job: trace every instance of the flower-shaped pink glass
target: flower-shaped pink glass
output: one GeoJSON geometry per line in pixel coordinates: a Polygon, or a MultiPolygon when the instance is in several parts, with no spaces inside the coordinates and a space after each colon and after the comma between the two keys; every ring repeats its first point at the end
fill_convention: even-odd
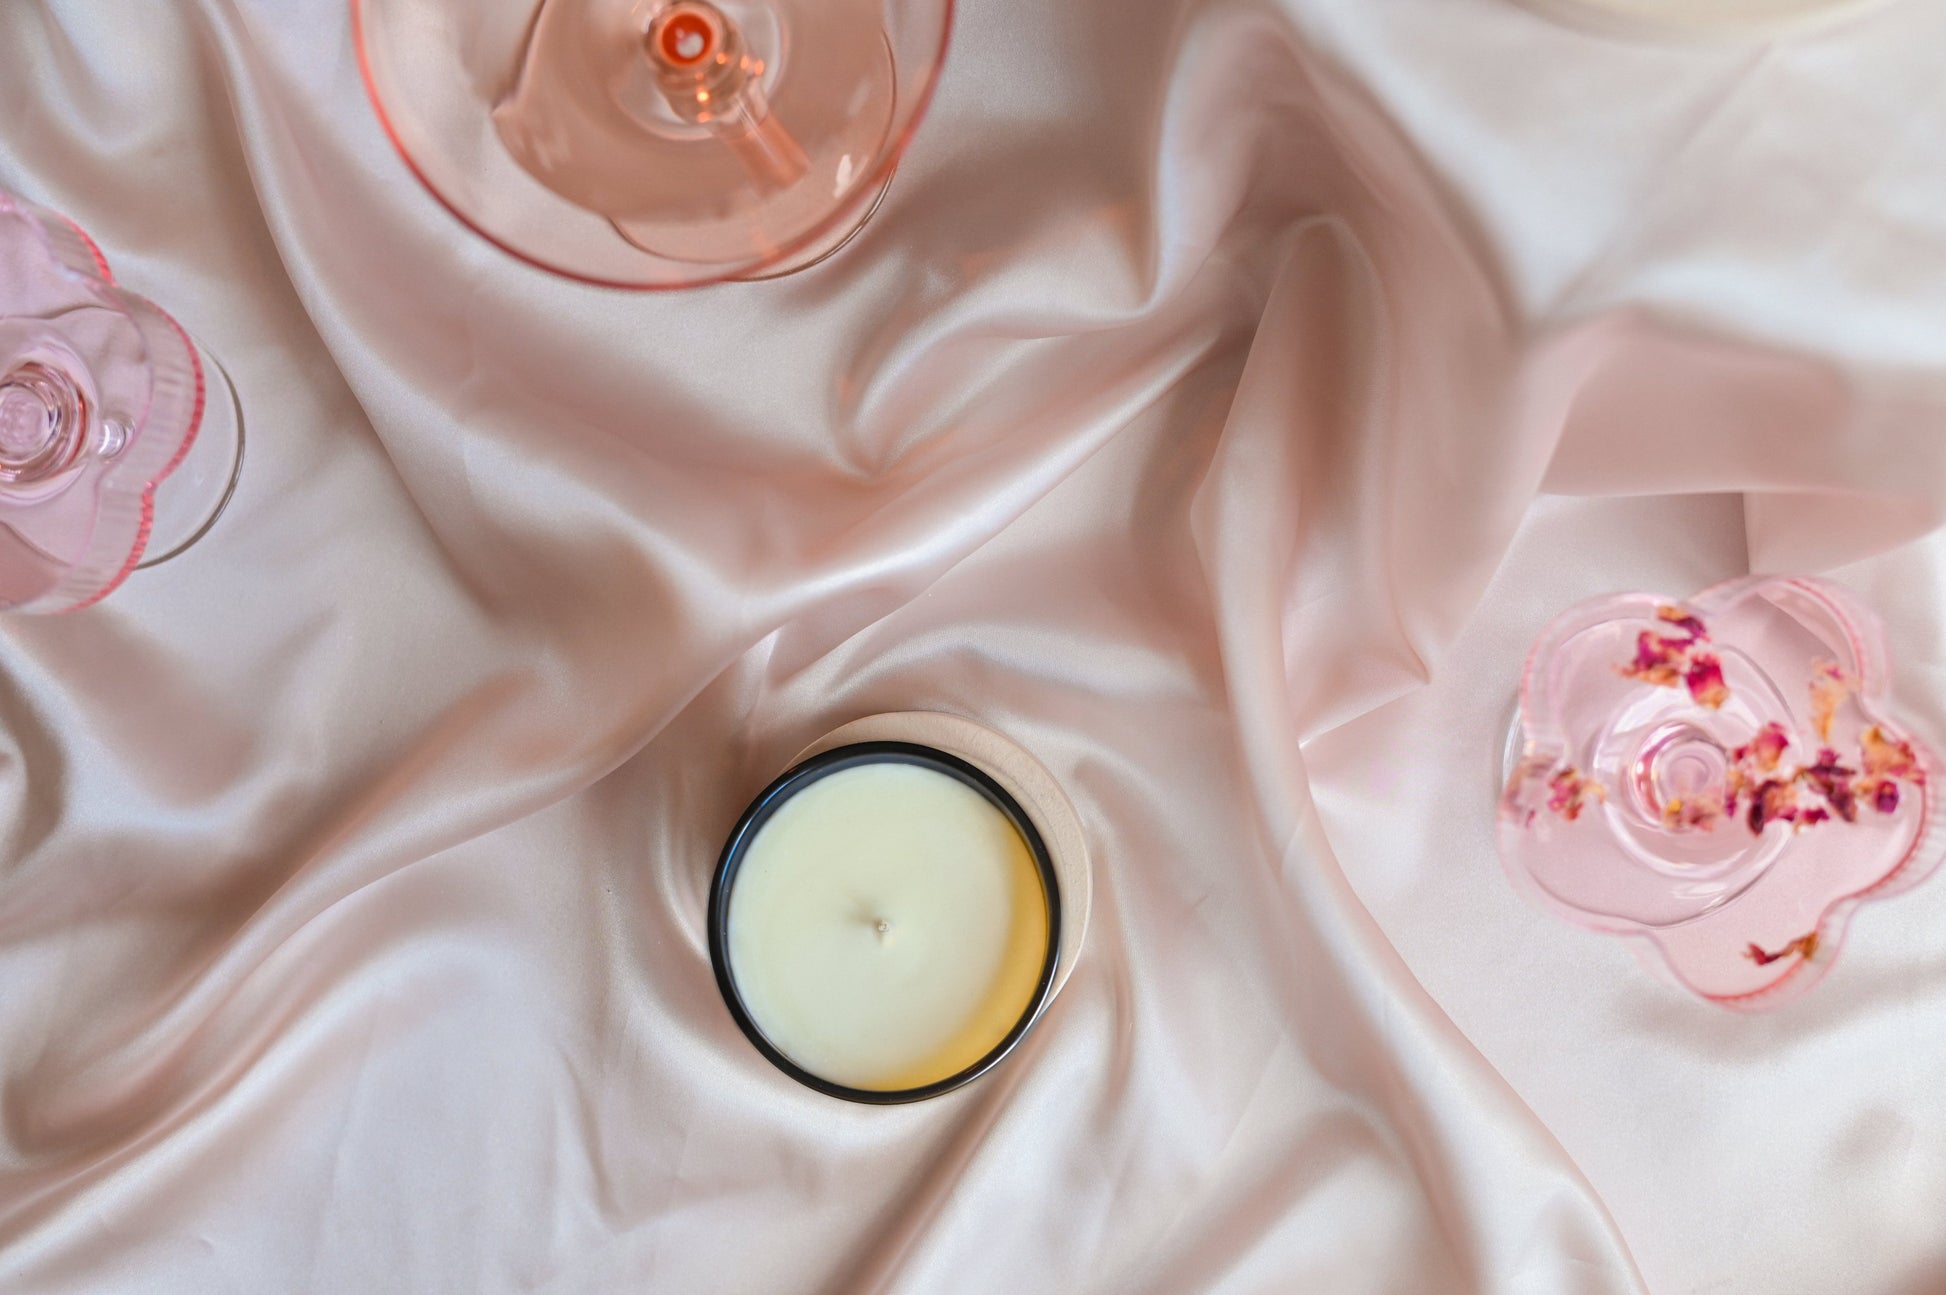
{"type": "Polygon", "coordinates": [[[392,141],[420,180],[461,220],[507,251],[556,273],[612,287],[672,288],[791,272],[823,259],[850,237],[875,208],[931,98],[949,38],[953,0],[350,0],[367,90],[392,141]]]}
{"type": "Polygon", "coordinates": [[[63,218],[0,191],[0,609],[48,612],[82,607],[110,593],[141,560],[150,537],[156,487],[187,455],[202,419],[206,386],[202,359],[186,334],[159,307],[117,287],[100,252],[81,230],[63,218]]]}
{"type": "Polygon", "coordinates": [[[1724,1007],[1767,1008],[1815,982],[1836,957],[1850,912],[1862,901],[1889,895],[1925,877],[1938,862],[1942,845],[1933,810],[1934,756],[1887,711],[1887,661],[1879,622],[1843,590],[1819,579],[1756,576],[1723,584],[1682,602],[1642,592],[1595,599],[1570,609],[1542,633],[1527,662],[1498,828],[1501,857],[1512,881],[1541,906],[1587,928],[1632,937],[1687,989],[1724,1007]]]}

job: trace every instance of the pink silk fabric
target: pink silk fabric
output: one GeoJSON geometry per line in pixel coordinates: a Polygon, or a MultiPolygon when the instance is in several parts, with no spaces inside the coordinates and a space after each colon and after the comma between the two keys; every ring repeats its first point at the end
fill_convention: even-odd
{"type": "Polygon", "coordinates": [[[530,270],[466,233],[409,177],[363,100],[345,8],[334,0],[15,0],[0,6],[0,184],[77,218],[132,288],[160,301],[230,367],[249,417],[241,493],[207,540],[83,614],[0,625],[0,1288],[23,1295],[1178,1292],[1925,1292],[1946,1287],[1946,883],[1859,915],[1844,962],[1810,998],[1770,1017],[1735,1017],[1681,997],[1603,941],[1525,907],[1500,875],[1491,834],[1497,763],[1522,654],[1546,618],[1580,596],[1639,587],[1680,595],[1749,568],[1831,573],[1886,614],[1904,714],[1946,732],[1946,96],[1946,10],[1901,0],[1804,37],[1669,43],[1581,31],[1504,0],[966,0],[938,100],[878,217],[838,258],[797,278],[662,296],[592,290],[530,270]],[[1015,1057],[958,1094],[903,1109],[856,1108],[792,1085],[739,1036],[711,981],[702,911],[716,849],[747,798],[817,736],[861,714],[932,707],[1007,732],[1060,777],[1087,826],[1096,868],[1092,925],[1076,974],[1015,1057]]]}

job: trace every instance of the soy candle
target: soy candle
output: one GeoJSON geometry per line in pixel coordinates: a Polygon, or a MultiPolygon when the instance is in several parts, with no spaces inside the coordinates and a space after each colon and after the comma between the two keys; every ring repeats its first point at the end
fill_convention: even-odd
{"type": "Polygon", "coordinates": [[[905,743],[879,742],[842,747],[803,762],[760,795],[733,833],[719,865],[711,901],[711,951],[720,987],[735,1019],[760,1050],[794,1078],[833,1095],[871,1102],[908,1101],[950,1090],[995,1064],[1029,1028],[1049,996],[1059,941],[1059,900],[1049,856],[1030,818],[1008,794],[978,768],[937,750],[905,743]]]}

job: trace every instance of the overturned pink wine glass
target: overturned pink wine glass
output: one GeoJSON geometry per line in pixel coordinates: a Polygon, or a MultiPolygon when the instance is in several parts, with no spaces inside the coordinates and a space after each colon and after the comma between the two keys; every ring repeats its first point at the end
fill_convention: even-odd
{"type": "Polygon", "coordinates": [[[1773,1006],[1815,983],[1836,959],[1851,912],[1861,903],[1895,894],[1933,872],[1946,845],[1935,813],[1936,759],[1927,745],[1888,712],[1888,660],[1877,617],[1837,586],[1818,579],[1754,576],[1725,583],[1683,601],[1645,593],[1598,598],[1572,607],[1542,633],[1528,658],[1515,727],[1508,745],[1498,833],[1501,858],[1513,883],[1539,905],[1583,927],[1623,936],[1686,989],[1723,1007],[1750,1010],[1773,1006]]]}
{"type": "Polygon", "coordinates": [[[356,41],[367,91],[391,140],[420,181],[460,220],[504,250],[545,269],[590,283],[638,289],[676,288],[789,273],[819,262],[850,239],[875,210],[932,97],[950,34],[953,0],[350,0],[356,41]]]}
{"type": "Polygon", "coordinates": [[[131,571],[172,558],[206,533],[234,491],[242,449],[242,418],[233,391],[219,366],[161,308],[117,285],[97,245],[71,221],[0,190],[0,611],[57,612],[87,606],[113,591],[131,571]]]}

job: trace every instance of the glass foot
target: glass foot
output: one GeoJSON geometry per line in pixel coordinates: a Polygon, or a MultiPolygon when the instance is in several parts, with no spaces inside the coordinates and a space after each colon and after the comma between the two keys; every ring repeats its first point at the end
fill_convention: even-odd
{"type": "Polygon", "coordinates": [[[233,497],[240,475],[244,444],[244,421],[240,402],[226,371],[200,343],[195,343],[204,376],[205,394],[201,425],[185,457],[156,489],[152,523],[144,557],[136,569],[148,569],[181,554],[208,533],[233,497]]]}
{"type": "Polygon", "coordinates": [[[782,278],[809,269],[836,254],[856,237],[877,212],[891,186],[894,176],[889,173],[872,197],[862,214],[853,221],[842,223],[824,236],[816,238],[781,261],[756,272],[739,276],[740,281],[753,282],[782,278]]]}

